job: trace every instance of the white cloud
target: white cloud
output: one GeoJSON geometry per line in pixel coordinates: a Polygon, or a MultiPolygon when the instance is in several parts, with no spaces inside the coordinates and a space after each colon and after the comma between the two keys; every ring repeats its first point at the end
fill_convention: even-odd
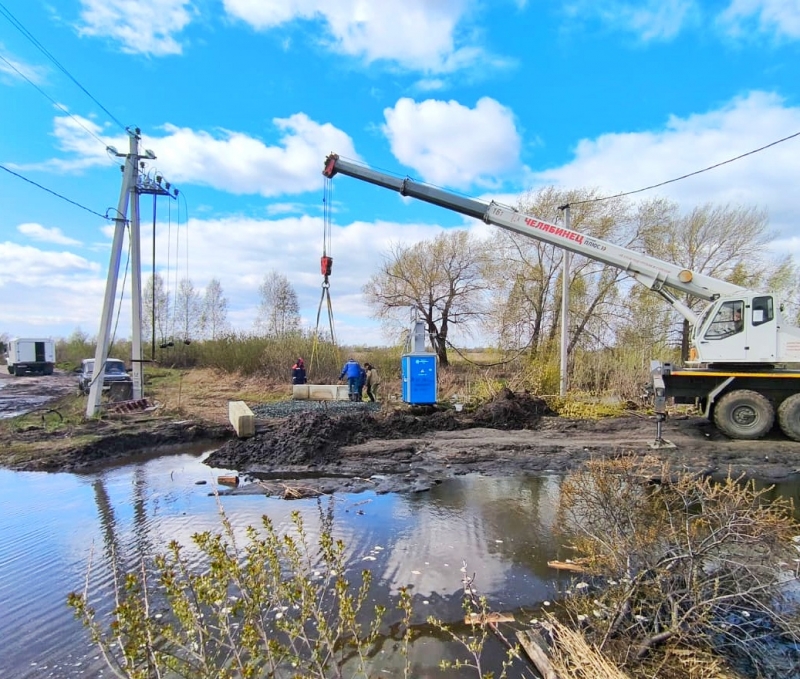
{"type": "Polygon", "coordinates": [[[25,78],[35,84],[39,84],[44,81],[45,69],[41,67],[27,64],[16,58],[7,51],[1,43],[0,46],[0,74],[8,75],[15,79],[19,80],[25,78]]]}
{"type": "MultiPolygon", "coordinates": [[[[735,99],[719,109],[685,118],[670,117],[663,129],[644,132],[603,135],[595,139],[584,139],[578,143],[573,160],[563,166],[534,174],[540,184],[554,184],[566,187],[596,187],[609,194],[631,191],[697,171],[761,147],[800,130],[800,107],[787,107],[777,94],[756,91],[735,99]]],[[[800,206],[800,197],[796,190],[796,179],[800,174],[799,137],[701,174],[631,197],[635,199],[663,195],[677,201],[686,209],[706,203],[756,205],[768,208],[773,227],[785,235],[795,232],[800,206]]]]}
{"type": "Polygon", "coordinates": [[[236,194],[260,194],[264,196],[274,196],[299,193],[320,188],[322,184],[322,161],[333,150],[348,158],[357,158],[352,139],[345,133],[328,123],[321,124],[311,120],[302,112],[286,118],[273,121],[282,134],[278,145],[270,146],[258,139],[241,133],[225,131],[215,136],[207,132],[165,125],[167,136],[145,140],[145,145],[156,152],[158,168],[174,182],[206,185],[236,194]]]}
{"type": "Polygon", "coordinates": [[[628,0],[576,0],[567,5],[565,10],[572,20],[583,20],[596,17],[606,24],[616,29],[636,34],[643,41],[659,40],[666,41],[674,38],[686,24],[696,19],[699,11],[696,0],[645,0],[638,2],[632,2],[628,0]]]}
{"type": "MultiPolygon", "coordinates": [[[[39,163],[17,164],[9,164],[15,168],[25,170],[38,170],[60,172],[82,171],[94,167],[114,162],[99,139],[103,133],[104,128],[87,118],[73,114],[54,118],[54,135],[59,149],[70,156],[66,158],[54,158],[39,163]]],[[[121,150],[127,150],[127,141],[121,137],[113,140],[109,139],[109,143],[115,145],[121,150]]]]}
{"type": "Polygon", "coordinates": [[[392,153],[405,165],[414,168],[426,182],[457,187],[468,187],[474,184],[488,186],[496,184],[502,175],[519,169],[520,136],[516,128],[512,111],[491,98],[485,97],[478,101],[474,108],[469,108],[455,101],[428,100],[418,103],[408,98],[401,98],[394,107],[383,110],[386,122],[382,129],[390,141],[392,153]]]}
{"type": "Polygon", "coordinates": [[[4,262],[0,275],[0,293],[4,301],[0,308],[0,328],[12,334],[26,334],[33,332],[56,336],[67,334],[78,325],[90,326],[98,324],[104,286],[99,265],[69,251],[53,252],[11,242],[0,242],[0,261],[4,262]]]}
{"type": "Polygon", "coordinates": [[[379,60],[390,60],[412,69],[434,72],[451,72],[475,63],[486,56],[482,50],[471,45],[461,47],[457,28],[465,19],[473,4],[473,0],[383,0],[376,2],[369,0],[340,0],[333,2],[326,0],[224,0],[225,9],[229,14],[246,22],[257,29],[272,29],[294,20],[322,21],[327,32],[323,39],[331,43],[332,48],[344,54],[365,59],[368,63],[379,60]]]}
{"type": "Polygon", "coordinates": [[[25,223],[18,225],[17,230],[22,234],[27,236],[33,240],[61,245],[80,245],[80,241],[65,236],[61,230],[56,227],[48,228],[36,223],[25,223]]]}
{"type": "Polygon", "coordinates": [[[120,43],[122,50],[126,52],[157,56],[182,53],[182,47],[175,37],[191,22],[193,12],[190,0],[82,0],[81,23],[78,27],[80,35],[109,38],[120,43]]]}
{"type": "MultiPolygon", "coordinates": [[[[319,268],[323,227],[322,218],[298,217],[259,219],[234,217],[210,220],[191,219],[178,227],[157,224],[156,267],[172,292],[186,273],[187,228],[189,253],[188,276],[201,293],[212,277],[219,279],[229,303],[229,320],[237,330],[251,331],[258,306],[258,288],[266,272],[273,269],[286,275],[298,292],[302,316],[312,328],[320,300],[322,279],[319,268]]],[[[0,244],[0,260],[5,263],[0,273],[0,293],[4,301],[0,308],[0,332],[23,334],[33,332],[66,337],[78,326],[91,334],[97,333],[107,273],[107,247],[98,256],[98,264],[69,251],[52,252],[8,242],[0,244]]],[[[371,319],[360,290],[376,270],[381,256],[394,242],[411,243],[435,237],[443,227],[424,223],[403,224],[385,221],[372,223],[357,221],[333,227],[330,253],[334,259],[331,291],[338,338],[345,344],[382,344],[382,324],[371,319]]],[[[120,313],[118,336],[130,336],[130,272],[120,313]]],[[[150,275],[151,232],[147,228],[142,236],[143,280],[150,275]]],[[[471,219],[469,227],[482,234],[489,227],[471,219]]],[[[101,228],[107,246],[112,236],[109,227],[101,228]]]]}
{"type": "MultiPolygon", "coordinates": [[[[173,183],[204,185],[236,194],[259,194],[266,196],[300,193],[322,187],[322,162],[332,150],[347,158],[358,159],[351,137],[329,123],[322,124],[312,121],[302,112],[286,118],[272,120],[281,134],[278,144],[269,146],[259,139],[239,132],[222,131],[215,134],[166,124],[164,137],[143,137],[140,149],[150,148],[156,153],[158,170],[173,183]]],[[[89,120],[75,115],[81,122],[67,116],[55,118],[54,132],[59,148],[70,157],[49,160],[42,163],[12,166],[21,169],[51,170],[64,172],[84,169],[110,163],[109,154],[95,136],[102,134],[102,128],[89,120]]],[[[126,137],[107,139],[122,153],[128,150],[129,142],[126,137]]]]}
{"type": "Polygon", "coordinates": [[[727,32],[736,37],[742,37],[754,32],[772,34],[791,39],[800,39],[800,4],[795,0],[732,0],[730,4],[719,16],[719,23],[727,32]]]}

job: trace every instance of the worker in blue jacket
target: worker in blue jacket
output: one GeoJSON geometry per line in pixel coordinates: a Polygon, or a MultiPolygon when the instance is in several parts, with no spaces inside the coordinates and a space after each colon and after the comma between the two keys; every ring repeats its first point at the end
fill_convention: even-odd
{"type": "Polygon", "coordinates": [[[349,400],[354,401],[359,400],[358,395],[362,369],[359,363],[355,359],[351,358],[345,363],[340,375],[340,380],[347,378],[348,386],[349,400]]]}

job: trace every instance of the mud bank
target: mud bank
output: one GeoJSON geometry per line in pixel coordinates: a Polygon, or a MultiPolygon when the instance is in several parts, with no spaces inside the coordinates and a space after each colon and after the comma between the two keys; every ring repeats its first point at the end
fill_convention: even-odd
{"type": "MultiPolygon", "coordinates": [[[[111,461],[134,458],[155,453],[165,454],[180,452],[189,444],[207,443],[211,448],[216,442],[231,438],[231,430],[228,426],[191,421],[166,421],[154,422],[150,420],[139,423],[128,422],[123,426],[103,422],[89,423],[83,427],[73,443],[62,439],[71,438],[74,432],[66,432],[60,435],[49,435],[55,445],[46,455],[12,459],[3,458],[3,467],[18,471],[86,471],[111,461]]],[[[48,434],[35,426],[15,434],[16,441],[40,442],[48,434]]]]}
{"type": "Polygon", "coordinates": [[[667,420],[662,434],[673,446],[653,449],[656,427],[654,418],[639,414],[599,420],[571,420],[554,416],[540,399],[508,393],[470,414],[447,411],[427,414],[393,413],[389,415],[349,414],[336,417],[321,413],[265,423],[253,439],[228,441],[205,461],[210,465],[236,470],[253,480],[231,493],[264,493],[289,497],[341,491],[423,491],[451,476],[472,473],[491,475],[563,473],[595,456],[648,455],[692,472],[720,476],[730,473],[770,481],[784,480],[800,472],[800,444],[787,440],[778,431],[759,441],[730,441],[703,418],[678,418],[667,420]]]}

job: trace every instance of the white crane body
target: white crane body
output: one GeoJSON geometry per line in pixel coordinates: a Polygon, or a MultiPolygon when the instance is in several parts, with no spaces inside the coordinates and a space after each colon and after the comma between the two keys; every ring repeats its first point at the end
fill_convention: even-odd
{"type": "Polygon", "coordinates": [[[770,293],[756,292],[551,223],[501,204],[473,199],[406,178],[399,178],[330,154],[326,160],[323,173],[326,177],[343,174],[541,241],[620,269],[667,300],[691,325],[689,369],[679,369],[655,362],[652,371],[656,401],[662,412],[666,398],[674,397],[677,402],[698,402],[707,417],[713,418],[719,428],[734,438],[760,438],[771,428],[777,411],[780,426],[789,437],[800,441],[800,372],[777,366],[789,363],[800,363],[800,330],[784,316],[782,304],[770,293]],[[674,295],[677,291],[709,302],[704,311],[698,315],[674,295]]]}

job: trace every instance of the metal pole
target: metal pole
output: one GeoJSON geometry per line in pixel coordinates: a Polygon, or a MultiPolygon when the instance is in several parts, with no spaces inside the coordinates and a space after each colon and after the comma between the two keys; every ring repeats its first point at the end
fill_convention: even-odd
{"type": "Polygon", "coordinates": [[[153,211],[152,234],[152,279],[151,277],[152,287],[151,326],[152,335],[151,356],[151,360],[155,362],[155,336],[156,338],[155,325],[156,293],[155,281],[156,263],[156,206],[157,194],[153,192],[153,211]]]}
{"type": "Polygon", "coordinates": [[[131,250],[131,270],[132,328],[132,399],[139,399],[143,398],[142,333],[142,298],[141,275],[141,247],[139,197],[136,178],[134,178],[131,194],[131,219],[130,228],[131,250]]]}
{"type": "MultiPolygon", "coordinates": [[[[568,357],[567,353],[569,338],[569,296],[570,274],[570,261],[571,253],[563,249],[562,286],[561,334],[560,351],[560,396],[566,396],[568,383],[568,357]]],[[[566,230],[570,228],[570,205],[564,206],[565,226],[566,230]]]]}
{"type": "Polygon", "coordinates": [[[107,356],[119,268],[130,193],[135,184],[136,172],[137,174],[139,130],[128,131],[130,148],[124,167],[122,184],[115,221],[115,228],[112,246],[105,294],[94,362],[92,382],[86,408],[86,417],[93,417],[99,405],[104,378],[105,362],[107,356]]]}

